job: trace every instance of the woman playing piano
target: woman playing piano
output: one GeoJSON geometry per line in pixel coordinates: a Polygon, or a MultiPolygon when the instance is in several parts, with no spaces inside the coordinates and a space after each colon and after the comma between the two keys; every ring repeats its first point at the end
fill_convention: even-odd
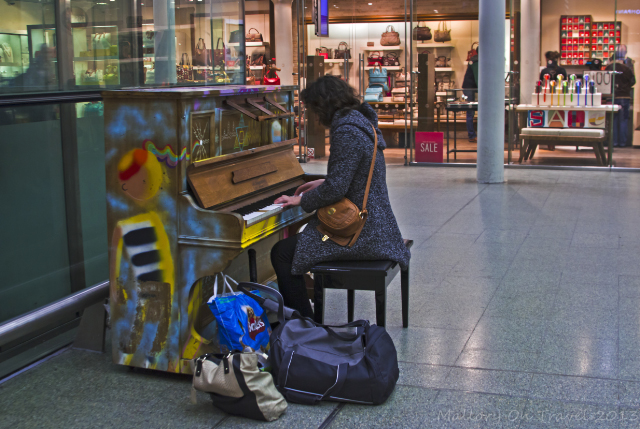
{"type": "Polygon", "coordinates": [[[341,260],[392,260],[400,263],[403,270],[408,265],[410,254],[404,243],[390,204],[386,182],[386,170],[383,152],[386,146],[379,129],[376,112],[366,103],[361,103],[351,86],[341,79],[330,76],[324,76],[308,86],[300,95],[307,108],[313,111],[318,117],[320,122],[331,130],[330,151],[326,178],[307,183],[299,187],[293,196],[281,196],[274,202],[286,206],[300,206],[309,213],[347,197],[361,209],[373,154],[374,137],[372,124],[378,136],[377,153],[367,205],[368,216],[360,236],[352,247],[341,246],[330,240],[322,241],[322,235],[316,228],[318,221],[317,217],[312,217],[307,226],[300,234],[281,240],[272,248],[271,258],[278,280],[278,285],[287,306],[297,310],[304,316],[312,317],[313,313],[307,295],[303,274],[316,264],[324,261],[341,260]]]}

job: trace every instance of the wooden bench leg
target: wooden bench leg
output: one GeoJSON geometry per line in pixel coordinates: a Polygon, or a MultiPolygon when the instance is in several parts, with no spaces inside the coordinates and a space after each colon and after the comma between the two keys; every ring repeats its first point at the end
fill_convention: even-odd
{"type": "Polygon", "coordinates": [[[354,319],[354,314],[355,294],[355,290],[347,290],[348,315],[348,322],[352,322],[354,319]]]}
{"type": "Polygon", "coordinates": [[[407,328],[409,324],[409,268],[406,270],[401,270],[401,289],[402,311],[402,315],[403,327],[407,328]]]}
{"type": "Polygon", "coordinates": [[[318,323],[323,323],[324,319],[324,305],[325,291],[323,283],[324,279],[322,275],[316,273],[314,276],[314,320],[318,323]]]}
{"type": "Polygon", "coordinates": [[[376,322],[378,326],[384,327],[386,324],[386,287],[383,281],[382,283],[382,287],[377,289],[375,292],[376,312],[376,322]]]}
{"type": "Polygon", "coordinates": [[[518,162],[522,162],[525,156],[525,154],[528,148],[527,139],[522,139],[522,143],[520,147],[520,154],[518,162]]]}
{"type": "Polygon", "coordinates": [[[529,159],[533,160],[532,159],[535,154],[536,150],[538,146],[538,143],[536,142],[532,142],[530,145],[530,152],[529,159]]]}
{"type": "Polygon", "coordinates": [[[593,145],[593,150],[598,164],[600,165],[604,165],[604,162],[602,158],[601,157],[601,153],[599,149],[598,145],[597,143],[593,145]]]}

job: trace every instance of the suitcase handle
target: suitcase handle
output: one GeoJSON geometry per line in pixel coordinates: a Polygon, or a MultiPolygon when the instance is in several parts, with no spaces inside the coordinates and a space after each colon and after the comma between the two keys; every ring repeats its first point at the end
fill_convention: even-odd
{"type": "Polygon", "coordinates": [[[280,324],[284,324],[286,314],[290,320],[295,310],[285,307],[282,295],[276,290],[258,283],[246,282],[239,282],[238,289],[258,302],[263,307],[271,311],[277,312],[278,316],[278,320],[280,324]],[[268,298],[263,298],[251,293],[249,289],[256,289],[266,294],[276,298],[277,302],[268,298]]]}

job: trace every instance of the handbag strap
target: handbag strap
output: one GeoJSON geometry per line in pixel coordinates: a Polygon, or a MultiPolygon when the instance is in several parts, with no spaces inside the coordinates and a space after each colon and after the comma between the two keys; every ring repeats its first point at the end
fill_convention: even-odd
{"type": "Polygon", "coordinates": [[[478,43],[480,42],[477,41],[473,42],[471,46],[471,50],[474,50],[474,45],[478,46],[480,44],[478,43]]]}
{"type": "Polygon", "coordinates": [[[196,49],[206,49],[206,45],[204,39],[200,37],[196,45],[196,49]],[[202,42],[202,47],[200,47],[200,43],[202,42]]]}
{"type": "Polygon", "coordinates": [[[373,151],[372,162],[370,168],[364,195],[363,201],[363,205],[361,213],[366,213],[366,206],[368,198],[372,177],[374,170],[377,152],[377,145],[378,141],[377,137],[377,133],[374,126],[372,124],[372,128],[374,133],[374,146],[373,151]]]}
{"type": "Polygon", "coordinates": [[[341,42],[340,42],[338,46],[338,50],[340,50],[340,47],[344,45],[345,46],[345,50],[348,49],[348,45],[347,42],[343,42],[345,41],[341,42]]]}
{"type": "Polygon", "coordinates": [[[370,58],[380,58],[380,51],[372,51],[370,55],[370,58]]]}
{"type": "Polygon", "coordinates": [[[387,59],[388,58],[397,59],[398,57],[398,55],[394,52],[390,52],[386,54],[387,59]]]}
{"type": "Polygon", "coordinates": [[[251,30],[255,30],[256,32],[256,33],[260,34],[260,33],[257,29],[253,28],[250,28],[248,32],[250,35],[251,31],[251,30]]]}
{"type": "Polygon", "coordinates": [[[388,25],[386,28],[385,32],[395,32],[395,28],[391,25],[388,25]]]}
{"type": "Polygon", "coordinates": [[[219,42],[220,44],[221,40],[223,45],[223,49],[225,49],[225,45],[224,40],[223,42],[222,39],[223,38],[218,38],[216,45],[216,49],[219,49],[219,42]]]}

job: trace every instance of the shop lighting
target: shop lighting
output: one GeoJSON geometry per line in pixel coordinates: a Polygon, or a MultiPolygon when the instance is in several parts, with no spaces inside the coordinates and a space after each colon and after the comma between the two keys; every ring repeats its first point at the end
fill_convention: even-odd
{"type": "Polygon", "coordinates": [[[374,3],[368,3],[369,7],[370,6],[374,3]]]}

